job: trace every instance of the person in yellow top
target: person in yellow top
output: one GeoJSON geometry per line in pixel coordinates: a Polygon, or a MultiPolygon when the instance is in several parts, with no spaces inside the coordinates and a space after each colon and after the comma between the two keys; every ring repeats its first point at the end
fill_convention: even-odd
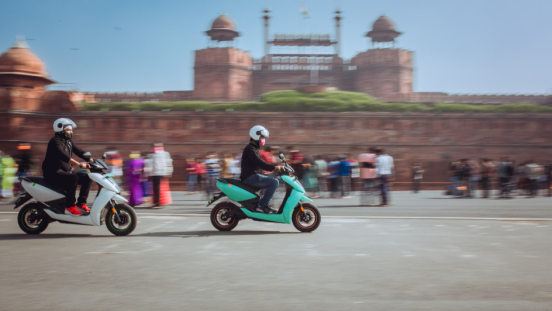
{"type": "Polygon", "coordinates": [[[1,196],[5,198],[9,197],[13,197],[13,187],[15,179],[15,174],[17,170],[14,159],[8,155],[3,154],[1,159],[2,169],[2,185],[1,196]]]}

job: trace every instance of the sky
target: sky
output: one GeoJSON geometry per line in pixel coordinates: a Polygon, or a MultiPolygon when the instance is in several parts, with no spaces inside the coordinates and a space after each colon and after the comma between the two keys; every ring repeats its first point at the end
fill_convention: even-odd
{"type": "Polygon", "coordinates": [[[338,8],[343,11],[341,49],[340,56],[347,60],[372,47],[365,35],[379,16],[385,15],[393,21],[397,30],[403,33],[397,40],[396,47],[413,51],[414,91],[481,94],[552,94],[552,33],[552,0],[301,0],[201,0],[0,0],[0,51],[5,51],[13,45],[16,35],[24,35],[33,52],[45,62],[51,78],[61,83],[75,83],[80,92],[157,92],[169,90],[193,90],[193,73],[194,51],[208,47],[208,38],[205,34],[214,19],[224,12],[234,21],[241,36],[233,46],[248,52],[255,60],[263,56],[263,35],[262,8],[271,8],[270,33],[312,33],[335,34],[334,10],[338,8]],[[300,12],[300,6],[307,6],[311,17],[305,20],[300,12]]]}

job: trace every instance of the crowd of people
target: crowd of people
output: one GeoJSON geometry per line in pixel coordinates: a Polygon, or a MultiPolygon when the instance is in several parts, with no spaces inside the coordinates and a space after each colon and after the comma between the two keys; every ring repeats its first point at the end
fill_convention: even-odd
{"type": "Polygon", "coordinates": [[[106,163],[108,167],[108,173],[113,173],[115,179],[119,178],[119,184],[122,184],[128,193],[129,205],[133,206],[144,205],[150,208],[160,208],[164,205],[172,203],[169,183],[169,179],[173,173],[173,161],[169,152],[165,151],[163,145],[159,143],[154,145],[152,151],[146,152],[132,151],[129,155],[129,159],[124,162],[118,152],[114,149],[110,151],[106,152],[106,163]]]}
{"type": "Polygon", "coordinates": [[[512,198],[513,195],[524,195],[528,197],[534,197],[540,194],[547,196],[551,196],[552,165],[549,161],[541,163],[531,160],[517,163],[507,157],[502,157],[500,161],[484,158],[478,160],[466,159],[462,159],[450,163],[449,169],[450,183],[446,194],[461,198],[470,198],[475,197],[474,191],[478,188],[482,190],[481,198],[487,198],[491,197],[490,191],[496,185],[500,190],[497,197],[507,199],[512,198]]]}
{"type": "MultiPolygon", "coordinates": [[[[292,145],[282,150],[278,147],[264,146],[260,152],[261,157],[266,163],[277,164],[280,152],[284,154],[287,162],[294,170],[296,175],[300,180],[306,191],[314,198],[319,198],[329,191],[329,197],[338,199],[349,198],[353,187],[353,179],[361,178],[361,189],[377,189],[381,197],[380,205],[388,206],[388,184],[394,173],[393,159],[380,148],[370,148],[367,153],[363,153],[356,157],[350,154],[334,155],[316,155],[312,156],[306,155],[292,145]]],[[[186,158],[186,164],[187,182],[186,187],[189,194],[195,194],[201,191],[205,193],[207,199],[216,189],[215,182],[217,178],[239,178],[241,171],[240,163],[242,154],[238,153],[225,152],[219,155],[215,152],[209,152],[206,156],[186,158]]],[[[277,178],[277,173],[264,171],[266,175],[277,178]]]]}

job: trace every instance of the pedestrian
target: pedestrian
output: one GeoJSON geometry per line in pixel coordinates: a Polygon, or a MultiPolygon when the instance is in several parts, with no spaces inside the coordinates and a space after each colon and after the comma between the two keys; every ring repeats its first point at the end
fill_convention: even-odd
{"type": "Polygon", "coordinates": [[[377,175],[379,179],[381,195],[381,202],[380,206],[389,206],[388,193],[388,184],[391,180],[393,176],[394,172],[394,165],[393,158],[385,153],[385,149],[379,148],[375,151],[377,156],[375,160],[377,175]]]}
{"type": "Polygon", "coordinates": [[[3,154],[1,159],[2,173],[2,182],[1,197],[5,198],[9,198],[13,197],[13,187],[15,176],[17,169],[15,166],[15,162],[11,156],[7,154],[3,154]]]}
{"type": "Polygon", "coordinates": [[[351,177],[351,165],[349,161],[348,160],[346,155],[342,155],[338,157],[340,162],[339,170],[340,188],[341,194],[341,198],[346,199],[344,198],[349,198],[350,183],[351,177]]]}
{"type": "Polygon", "coordinates": [[[322,193],[327,191],[327,183],[326,179],[328,175],[328,167],[327,163],[321,155],[317,155],[313,166],[315,167],[317,179],[318,179],[318,186],[317,193],[312,197],[315,198],[320,198],[322,197],[322,193]]]}
{"type": "Polygon", "coordinates": [[[204,161],[206,161],[202,158],[198,158],[196,161],[197,165],[197,177],[196,190],[199,191],[204,191],[206,194],[206,182],[207,176],[206,178],[207,172],[206,167],[204,161]]]}
{"type": "Polygon", "coordinates": [[[544,187],[546,196],[548,197],[552,196],[552,170],[552,165],[550,161],[546,161],[548,162],[543,166],[543,171],[545,178],[544,187]]]}
{"type": "Polygon", "coordinates": [[[468,164],[470,168],[470,175],[468,185],[468,189],[470,197],[475,197],[475,192],[477,189],[481,176],[481,170],[480,163],[477,162],[479,161],[469,159],[468,164]]]}
{"type": "Polygon", "coordinates": [[[307,156],[305,156],[303,162],[303,166],[305,173],[303,179],[303,184],[306,191],[312,192],[316,192],[318,188],[318,183],[316,167],[314,166],[314,162],[307,156]]]}
{"type": "Polygon", "coordinates": [[[347,155],[347,161],[349,162],[351,170],[350,171],[349,182],[349,186],[348,190],[349,192],[357,190],[355,186],[360,177],[360,169],[358,163],[358,162],[350,153],[348,154],[347,155]]]}
{"type": "Polygon", "coordinates": [[[529,196],[527,197],[535,197],[538,193],[538,180],[543,171],[541,166],[535,163],[535,161],[531,160],[530,160],[526,166],[526,176],[528,177],[529,181],[529,196]]]}
{"type": "Polygon", "coordinates": [[[359,154],[358,161],[360,169],[361,189],[361,204],[374,204],[369,198],[374,195],[376,184],[376,170],[375,165],[376,151],[376,147],[369,147],[366,153],[359,154]]]}
{"type": "Polygon", "coordinates": [[[129,197],[129,205],[134,207],[134,206],[143,204],[143,188],[141,184],[142,180],[143,180],[144,162],[139,151],[132,151],[129,156],[130,159],[126,162],[126,182],[130,194],[129,197]]]}
{"type": "Polygon", "coordinates": [[[221,169],[220,160],[215,152],[209,152],[204,163],[207,170],[207,181],[206,190],[207,198],[210,198],[211,194],[215,192],[216,186],[216,180],[220,175],[221,169]]]}
{"type": "Polygon", "coordinates": [[[286,148],[290,154],[290,159],[288,163],[294,170],[295,171],[295,175],[301,180],[303,179],[303,166],[302,168],[303,160],[304,156],[303,155],[300,151],[293,146],[289,146],[286,148]]]}
{"type": "Polygon", "coordinates": [[[472,168],[469,162],[469,159],[463,159],[462,158],[461,163],[459,170],[459,174],[461,182],[463,194],[462,197],[469,198],[471,198],[471,176],[472,168]]]}
{"type": "Polygon", "coordinates": [[[222,161],[222,169],[221,173],[224,178],[232,178],[234,174],[233,173],[233,167],[235,164],[232,154],[228,152],[224,154],[224,157],[222,161]]]}
{"type": "Polygon", "coordinates": [[[497,168],[497,176],[499,179],[500,185],[500,189],[499,198],[505,198],[510,199],[510,180],[513,175],[514,171],[511,163],[507,157],[503,157],[501,162],[497,168]]]}
{"type": "Polygon", "coordinates": [[[151,153],[150,151],[141,152],[142,158],[144,161],[144,166],[141,183],[143,191],[143,196],[144,194],[143,201],[145,203],[152,203],[153,193],[153,187],[151,179],[152,166],[151,153]]]}
{"type": "Polygon", "coordinates": [[[337,156],[330,156],[329,158],[328,169],[328,178],[330,182],[331,190],[331,198],[337,198],[339,193],[339,183],[340,177],[339,175],[340,163],[338,160],[337,156]]]}
{"type": "Polygon", "coordinates": [[[17,177],[20,179],[15,181],[13,190],[17,192],[18,194],[22,193],[26,193],[25,189],[21,186],[21,179],[31,174],[32,164],[33,166],[31,151],[31,144],[19,144],[18,149],[19,153],[14,157],[17,167],[17,177]]]}
{"type": "Polygon", "coordinates": [[[167,177],[172,175],[173,168],[172,167],[172,159],[169,153],[164,150],[163,144],[158,143],[153,146],[153,153],[151,156],[152,166],[151,177],[153,188],[153,204],[152,208],[159,208],[171,200],[168,185],[167,177]]]}
{"type": "Polygon", "coordinates": [[[242,156],[241,153],[238,153],[238,154],[234,159],[232,166],[233,179],[234,178],[239,178],[239,177],[241,174],[241,160],[242,156]]]}
{"type": "Polygon", "coordinates": [[[187,190],[187,194],[189,195],[196,194],[196,184],[198,177],[197,172],[198,168],[198,164],[196,163],[194,158],[188,158],[186,161],[186,171],[188,175],[187,190]]]}
{"type": "Polygon", "coordinates": [[[415,163],[412,167],[412,189],[413,193],[418,193],[421,187],[421,182],[423,177],[423,173],[424,171],[422,168],[422,164],[420,163],[415,163]]]}
{"type": "Polygon", "coordinates": [[[489,192],[491,188],[491,182],[494,176],[495,172],[495,166],[492,160],[490,159],[485,158],[481,159],[482,164],[481,167],[481,184],[483,192],[482,198],[488,198],[489,196],[489,192]]]}
{"type": "Polygon", "coordinates": [[[446,193],[453,196],[459,196],[461,193],[459,189],[457,189],[461,186],[460,181],[460,164],[458,161],[454,161],[450,163],[449,168],[449,178],[450,180],[449,191],[446,193]]]}
{"type": "Polygon", "coordinates": [[[116,184],[122,185],[123,167],[123,161],[122,157],[118,151],[115,147],[109,147],[105,153],[106,159],[106,163],[108,167],[108,171],[106,172],[113,174],[113,179],[118,183],[116,184]]]}

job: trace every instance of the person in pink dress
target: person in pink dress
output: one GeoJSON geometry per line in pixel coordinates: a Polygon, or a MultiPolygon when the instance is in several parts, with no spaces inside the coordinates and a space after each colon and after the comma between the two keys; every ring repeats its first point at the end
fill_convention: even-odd
{"type": "Polygon", "coordinates": [[[360,169],[361,188],[361,192],[363,196],[369,191],[375,189],[376,184],[375,183],[377,175],[376,173],[375,162],[376,155],[375,152],[375,147],[370,147],[367,153],[363,153],[359,155],[358,161],[358,165],[360,169]]]}

